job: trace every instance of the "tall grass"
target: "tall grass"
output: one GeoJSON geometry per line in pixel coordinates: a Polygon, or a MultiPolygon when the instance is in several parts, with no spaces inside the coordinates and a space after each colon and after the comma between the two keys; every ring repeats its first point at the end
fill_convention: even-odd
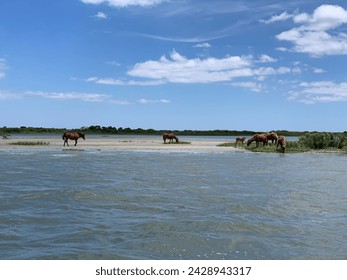
{"type": "Polygon", "coordinates": [[[163,144],[171,144],[169,145],[174,144],[179,144],[188,145],[192,143],[190,142],[184,141],[174,142],[176,141],[172,142],[167,142],[163,144]]]}
{"type": "MultiPolygon", "coordinates": [[[[300,137],[298,141],[287,141],[286,146],[286,153],[291,153],[306,152],[312,150],[326,151],[347,152],[347,133],[339,133],[317,132],[312,133],[307,133],[300,137]]],[[[261,143],[257,148],[255,143],[253,143],[249,146],[242,146],[244,149],[252,151],[261,152],[281,152],[279,148],[277,150],[276,144],[271,145],[271,144],[264,146],[261,143]]],[[[234,146],[236,142],[231,142],[218,145],[223,147],[234,146]]]]}
{"type": "MultiPolygon", "coordinates": [[[[263,144],[259,144],[257,148],[255,144],[251,144],[251,145],[247,147],[248,146],[243,147],[247,150],[257,152],[262,152],[273,153],[277,152],[282,153],[282,151],[280,147],[279,146],[278,148],[276,144],[271,144],[263,146],[263,144]]],[[[306,152],[311,150],[310,148],[303,145],[297,141],[287,141],[286,146],[286,153],[295,153],[306,152]]]]}
{"type": "Polygon", "coordinates": [[[341,149],[345,146],[347,145],[347,135],[344,133],[307,133],[299,138],[299,143],[312,149],[325,149],[332,148],[341,149]]]}

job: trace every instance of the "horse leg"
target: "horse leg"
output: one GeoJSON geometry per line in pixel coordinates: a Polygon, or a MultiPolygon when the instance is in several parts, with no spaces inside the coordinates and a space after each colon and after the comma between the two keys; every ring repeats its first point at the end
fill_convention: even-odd
{"type": "Polygon", "coordinates": [[[75,141],[75,145],[74,146],[78,145],[77,144],[77,138],[75,141]]]}
{"type": "Polygon", "coordinates": [[[64,142],[64,147],[66,142],[67,146],[69,146],[67,137],[64,142]]]}

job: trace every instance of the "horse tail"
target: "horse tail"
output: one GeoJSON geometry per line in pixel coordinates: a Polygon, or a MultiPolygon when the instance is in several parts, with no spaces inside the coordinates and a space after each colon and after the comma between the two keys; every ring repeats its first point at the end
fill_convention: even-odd
{"type": "Polygon", "coordinates": [[[65,140],[66,134],[65,132],[62,136],[62,139],[65,140]]]}

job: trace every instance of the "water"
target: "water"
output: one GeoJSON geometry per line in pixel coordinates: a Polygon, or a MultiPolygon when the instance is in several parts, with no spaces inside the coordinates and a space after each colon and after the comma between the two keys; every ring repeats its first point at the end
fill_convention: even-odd
{"type": "Polygon", "coordinates": [[[30,150],[0,150],[0,259],[347,259],[347,229],[346,224],[347,202],[347,156],[335,154],[262,154],[245,152],[133,151],[66,151],[46,148],[30,150]]]}

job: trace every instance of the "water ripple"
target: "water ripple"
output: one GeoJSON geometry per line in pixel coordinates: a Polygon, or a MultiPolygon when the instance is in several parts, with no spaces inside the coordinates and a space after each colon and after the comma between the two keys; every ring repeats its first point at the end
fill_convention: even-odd
{"type": "Polygon", "coordinates": [[[347,195],[347,156],[306,154],[288,155],[244,153],[178,152],[146,151],[70,152],[51,150],[41,152],[36,150],[27,152],[1,152],[2,161],[7,163],[0,166],[0,224],[0,254],[3,259],[314,259],[345,259],[347,250],[345,242],[347,235],[345,216],[347,195]]]}

